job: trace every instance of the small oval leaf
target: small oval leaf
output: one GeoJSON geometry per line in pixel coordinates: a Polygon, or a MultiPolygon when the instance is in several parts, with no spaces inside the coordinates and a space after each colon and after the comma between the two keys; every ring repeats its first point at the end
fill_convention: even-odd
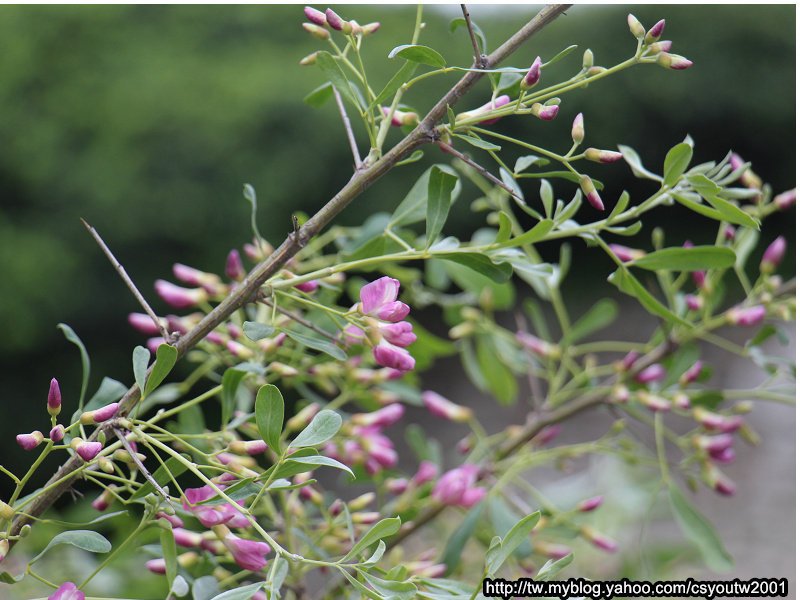
{"type": "Polygon", "coordinates": [[[395,47],[388,55],[389,58],[402,58],[412,62],[424,64],[439,68],[445,67],[447,63],[441,54],[429,47],[422,45],[409,44],[411,45],[403,45],[395,47]]]}

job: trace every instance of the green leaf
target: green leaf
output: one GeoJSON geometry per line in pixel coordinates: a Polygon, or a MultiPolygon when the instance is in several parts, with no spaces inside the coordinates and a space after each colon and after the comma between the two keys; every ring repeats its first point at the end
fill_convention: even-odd
{"type": "MultiPolygon", "coordinates": [[[[152,474],[152,478],[162,487],[169,482],[171,482],[173,477],[177,479],[187,468],[177,457],[173,456],[168,459],[152,474]]],[[[149,494],[154,492],[155,490],[151,481],[147,480],[130,496],[130,500],[136,500],[141,499],[149,494]]],[[[183,459],[190,460],[189,456],[184,454],[183,459]]]]}
{"type": "Polygon", "coordinates": [[[698,547],[708,567],[717,572],[727,572],[733,568],[733,561],[718,537],[713,527],[702,514],[697,511],[676,485],[672,484],[669,487],[669,496],[673,512],[685,536],[698,547]]]}
{"type": "Polygon", "coordinates": [[[489,390],[502,405],[510,405],[516,401],[518,388],[516,380],[513,374],[505,364],[498,359],[500,355],[489,337],[485,335],[476,337],[476,357],[480,372],[489,390]]]}
{"type": "Polygon", "coordinates": [[[401,521],[399,517],[385,518],[374,525],[354,544],[352,548],[342,560],[346,561],[356,556],[361,552],[372,546],[375,543],[382,539],[395,534],[400,529],[401,521]]]}
{"type": "Polygon", "coordinates": [[[544,219],[531,229],[528,231],[501,244],[500,247],[513,247],[535,243],[543,239],[553,228],[555,224],[552,219],[544,219]]]}
{"type": "Polygon", "coordinates": [[[275,334],[275,328],[267,324],[253,321],[245,321],[243,325],[243,331],[245,336],[252,341],[258,341],[265,338],[270,337],[275,334]]]}
{"type": "Polygon", "coordinates": [[[637,221],[627,226],[621,227],[607,227],[606,230],[617,235],[624,236],[628,237],[636,235],[641,230],[643,225],[641,221],[637,221]]]}
{"type": "Polygon", "coordinates": [[[29,565],[37,561],[55,546],[59,545],[68,544],[92,553],[106,553],[110,551],[112,547],[111,543],[103,536],[96,532],[89,530],[76,530],[72,531],[66,531],[58,534],[50,540],[46,547],[35,557],[29,561],[29,565]]]}
{"type": "Polygon", "coordinates": [[[11,575],[9,572],[0,572],[0,583],[12,585],[21,581],[22,581],[26,574],[27,573],[23,572],[15,576],[11,575]]]}
{"type": "Polygon", "coordinates": [[[132,359],[133,371],[136,384],[141,391],[143,396],[145,395],[145,387],[147,375],[147,369],[150,358],[150,354],[149,350],[141,346],[136,346],[133,351],[132,359]]]}
{"type": "MultiPolygon", "coordinates": [[[[429,181],[433,169],[436,168],[457,177],[457,173],[448,165],[439,164],[429,168],[420,176],[406,196],[397,207],[392,216],[388,225],[389,227],[407,225],[421,221],[426,218],[429,181]]],[[[455,201],[460,191],[460,185],[457,185],[451,194],[450,199],[451,204],[455,201]]]]}
{"type": "Polygon", "coordinates": [[[170,526],[170,529],[160,529],[160,540],[163,556],[166,567],[167,589],[171,590],[175,579],[177,575],[177,552],[175,540],[170,526]]]}
{"type": "Polygon", "coordinates": [[[471,509],[451,535],[447,541],[441,560],[447,567],[445,574],[450,574],[456,569],[460,561],[463,550],[475,529],[483,509],[483,505],[479,503],[471,509]]]}
{"type": "Polygon", "coordinates": [[[378,106],[385,101],[390,99],[400,87],[410,80],[418,67],[418,63],[411,61],[406,61],[378,94],[376,98],[371,104],[371,108],[378,106]]]}
{"type": "Polygon", "coordinates": [[[609,223],[613,223],[614,218],[624,211],[627,207],[630,200],[630,196],[626,190],[620,196],[620,197],[609,215],[608,220],[609,223]]]}
{"type": "Polygon", "coordinates": [[[693,152],[692,146],[684,142],[676,145],[667,153],[664,163],[664,172],[663,185],[670,187],[676,185],[690,164],[693,152]]]}
{"type": "Polygon", "coordinates": [[[238,388],[243,378],[247,375],[246,371],[231,367],[224,372],[222,379],[221,403],[222,407],[221,416],[221,422],[226,425],[230,420],[234,410],[238,388]]]}
{"type": "Polygon", "coordinates": [[[181,575],[176,575],[169,589],[172,596],[179,597],[183,597],[187,595],[189,591],[189,585],[185,578],[181,575]]]}
{"type": "Polygon", "coordinates": [[[569,333],[564,338],[564,343],[571,344],[611,324],[616,318],[618,314],[617,304],[613,301],[609,299],[601,299],[596,303],[579,319],[575,323],[569,333]]]}
{"type": "MultiPolygon", "coordinates": [[[[474,20],[471,20],[472,29],[476,37],[481,52],[485,52],[487,47],[486,37],[484,33],[474,20]]],[[[450,21],[449,26],[449,32],[454,33],[459,27],[467,27],[465,19],[463,17],[459,17],[450,21]]]]}
{"type": "Polygon", "coordinates": [[[570,54],[576,49],[578,48],[578,45],[574,44],[567,47],[561,51],[555,56],[551,59],[542,65],[542,67],[550,66],[558,62],[570,54]]]}
{"type": "Polygon", "coordinates": [[[477,148],[487,151],[499,151],[503,148],[495,144],[474,136],[470,136],[458,134],[454,134],[454,136],[464,141],[477,148]]]}
{"type": "Polygon", "coordinates": [[[725,219],[721,213],[715,209],[700,203],[699,196],[695,196],[699,200],[694,202],[689,196],[682,194],[674,193],[670,194],[682,205],[706,217],[720,221],[724,221],[725,219]]]}
{"type": "Polygon", "coordinates": [[[411,164],[419,161],[424,155],[424,153],[421,149],[416,150],[410,155],[406,158],[398,162],[397,162],[395,166],[401,166],[411,164]]]}
{"type": "Polygon", "coordinates": [[[540,185],[540,195],[546,215],[548,219],[552,219],[554,198],[552,186],[546,179],[542,179],[540,185]]]}
{"type": "Polygon", "coordinates": [[[497,213],[498,219],[498,232],[495,239],[495,243],[499,243],[506,242],[510,237],[512,229],[512,224],[510,219],[506,213],[501,210],[497,213]]]}
{"type": "Polygon", "coordinates": [[[338,360],[347,360],[347,355],[341,348],[329,341],[321,337],[301,333],[292,330],[282,329],[290,338],[302,345],[324,353],[338,360]]]}
{"type": "Polygon", "coordinates": [[[250,220],[251,230],[255,239],[259,240],[263,239],[258,229],[257,222],[258,203],[256,191],[252,185],[246,182],[243,186],[243,196],[250,205],[251,209],[250,214],[251,219],[250,220]]]}
{"type": "Polygon", "coordinates": [[[426,244],[429,248],[443,228],[449,212],[451,201],[451,196],[457,181],[457,177],[442,170],[437,165],[431,168],[428,184],[426,228],[426,244]]]}
{"type": "Polygon", "coordinates": [[[281,393],[277,387],[271,384],[265,384],[258,390],[255,403],[255,415],[258,431],[262,438],[274,452],[280,453],[280,437],[283,426],[284,416],[284,400],[281,393]]]}
{"type": "Polygon", "coordinates": [[[396,47],[389,53],[388,58],[403,58],[409,61],[428,65],[439,68],[445,67],[447,63],[440,53],[427,46],[414,44],[402,45],[396,47]]]}
{"type": "Polygon", "coordinates": [[[342,569],[340,572],[361,595],[374,600],[387,600],[386,597],[372,590],[350,574],[346,569],[342,569]]]}
{"type": "Polygon", "coordinates": [[[150,375],[145,386],[145,395],[149,394],[159,386],[171,371],[177,360],[178,356],[178,352],[176,348],[167,344],[161,344],[157,349],[156,354],[156,358],[150,375]]]}
{"type": "Polygon", "coordinates": [[[274,559],[274,563],[267,578],[268,590],[268,597],[271,600],[277,600],[280,596],[280,590],[285,580],[288,573],[288,561],[282,557],[278,557],[274,559]]]}
{"type": "Polygon", "coordinates": [[[360,110],[361,108],[351,86],[349,81],[338,63],[331,54],[325,51],[321,51],[317,53],[316,63],[322,69],[325,75],[339,93],[342,98],[346,99],[360,110]]]}
{"type": "Polygon", "coordinates": [[[382,579],[370,574],[364,570],[358,568],[358,571],[371,586],[380,594],[386,597],[395,600],[410,600],[416,597],[418,591],[416,585],[410,581],[395,581],[382,579]]]}
{"type": "Polygon", "coordinates": [[[692,175],[687,177],[687,179],[695,190],[715,209],[720,213],[725,221],[751,228],[756,230],[760,229],[759,223],[752,217],[734,204],[718,196],[722,188],[703,175],[692,175]]]}
{"type": "Polygon", "coordinates": [[[319,456],[312,456],[293,458],[295,457],[289,457],[286,461],[310,467],[308,470],[312,470],[320,466],[327,466],[342,470],[351,475],[351,477],[355,479],[355,475],[349,467],[334,459],[324,456],[317,455],[319,456]]]}
{"type": "Polygon", "coordinates": [[[298,435],[289,445],[290,448],[298,448],[318,445],[332,438],[339,430],[342,423],[342,419],[340,415],[334,411],[330,410],[322,410],[314,416],[310,424],[303,430],[298,435]]]}
{"type": "Polygon", "coordinates": [[[513,271],[512,266],[505,262],[498,264],[494,263],[490,258],[483,254],[470,252],[455,252],[449,253],[436,254],[437,258],[460,264],[488,278],[497,283],[502,283],[509,280],[513,271]]]}
{"type": "Polygon", "coordinates": [[[736,255],[730,248],[711,246],[698,246],[689,248],[677,247],[666,248],[649,253],[631,263],[633,266],[654,271],[660,270],[683,271],[695,271],[716,268],[726,268],[734,266],[736,255]]]}
{"type": "Polygon", "coordinates": [[[319,108],[329,101],[333,96],[333,88],[331,82],[327,82],[313,90],[302,99],[308,105],[314,108],[319,108]]]}
{"type": "Polygon", "coordinates": [[[515,524],[503,539],[499,547],[492,553],[487,553],[487,576],[492,577],[516,548],[526,541],[531,532],[540,519],[540,512],[537,511],[525,517],[515,524]]]}
{"type": "Polygon", "coordinates": [[[619,145],[618,147],[623,156],[624,159],[631,168],[634,175],[639,178],[646,178],[661,182],[662,178],[643,167],[639,155],[630,147],[623,145],[619,145]]]}
{"type": "Polygon", "coordinates": [[[71,327],[63,323],[59,323],[57,327],[61,330],[67,340],[77,346],[80,352],[82,368],[81,389],[78,405],[78,410],[82,411],[84,404],[85,396],[87,391],[91,367],[89,356],[84,344],[71,327]]]}
{"type": "Polygon", "coordinates": [[[264,585],[264,581],[252,584],[226,591],[212,598],[212,600],[250,600],[257,591],[261,590],[264,585]]]}
{"type": "Polygon", "coordinates": [[[607,280],[613,284],[622,292],[638,299],[641,304],[647,311],[668,321],[674,324],[680,325],[691,326],[691,324],[685,321],[673,313],[648,292],[640,282],[625,269],[621,267],[614,272],[607,280]]]}
{"type": "Polygon", "coordinates": [[[515,163],[513,171],[515,175],[525,170],[531,165],[538,166],[544,166],[550,162],[548,159],[540,157],[536,155],[526,155],[518,158],[515,163]]]}
{"type": "Polygon", "coordinates": [[[196,578],[192,586],[192,596],[193,600],[211,600],[220,593],[218,579],[214,576],[209,575],[196,578]]]}
{"type": "Polygon", "coordinates": [[[550,581],[561,571],[569,565],[574,560],[574,554],[571,553],[557,560],[548,560],[539,570],[534,579],[536,581],[550,581]]]}

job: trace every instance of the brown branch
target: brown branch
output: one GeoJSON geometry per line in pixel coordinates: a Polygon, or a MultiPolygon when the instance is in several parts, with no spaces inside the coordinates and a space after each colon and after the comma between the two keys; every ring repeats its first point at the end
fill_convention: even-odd
{"type": "MultiPolygon", "coordinates": [[[[445,117],[448,106],[454,106],[485,74],[480,72],[467,72],[436,104],[414,130],[383,156],[363,166],[327,203],[298,230],[291,233],[271,255],[253,268],[235,290],[201,320],[194,328],[183,335],[175,345],[180,358],[238,309],[256,299],[261,287],[316,235],[324,228],[356,198],[418,147],[437,140],[436,125],[445,117]]],[[[45,484],[50,488],[32,502],[27,514],[16,516],[9,532],[11,536],[17,535],[23,525],[42,514],[65,492],[71,487],[70,477],[82,464],[80,457],[70,457],[45,484]]],[[[552,22],[571,5],[560,4],[547,6],[487,58],[487,68],[492,68],[516,51],[529,38],[552,22]]],[[[134,384],[120,400],[119,416],[126,416],[140,399],[141,391],[134,384]]],[[[100,425],[90,437],[95,441],[100,433],[109,434],[111,426],[107,423],[100,425]]]]}
{"type": "Polygon", "coordinates": [[[341,118],[343,122],[347,138],[353,155],[355,170],[357,171],[362,168],[362,163],[358,147],[351,124],[344,105],[341,96],[336,88],[332,87],[334,96],[341,118]]]}
{"type": "Polygon", "coordinates": [[[461,152],[457,150],[452,146],[443,142],[438,142],[438,147],[447,153],[459,159],[477,171],[481,175],[492,183],[500,187],[505,191],[510,194],[515,201],[525,203],[524,199],[520,198],[513,189],[491,173],[484,167],[477,163],[461,152]]]}
{"type": "Polygon", "coordinates": [[[144,310],[157,326],[163,337],[166,342],[170,343],[171,338],[165,326],[156,314],[134,283],[122,265],[118,260],[93,226],[83,219],[81,221],[95,241],[100,247],[114,267],[128,288],[144,310]]]}
{"type": "Polygon", "coordinates": [[[474,67],[483,69],[487,68],[487,57],[480,50],[468,10],[466,4],[461,4],[461,9],[464,16],[465,23],[473,47],[474,57],[474,67]]]}

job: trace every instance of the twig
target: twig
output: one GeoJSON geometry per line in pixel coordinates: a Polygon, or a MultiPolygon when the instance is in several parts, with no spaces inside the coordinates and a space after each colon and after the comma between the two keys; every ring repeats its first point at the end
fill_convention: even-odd
{"type": "Polygon", "coordinates": [[[332,87],[335,100],[339,110],[354,159],[355,170],[358,171],[362,166],[360,155],[351,124],[341,97],[338,91],[335,87],[332,87]]]}
{"type": "Polygon", "coordinates": [[[269,300],[265,299],[261,299],[260,302],[274,309],[278,312],[290,318],[300,324],[308,328],[325,337],[335,343],[340,341],[336,336],[314,324],[298,314],[273,303],[269,300]]]}
{"type": "Polygon", "coordinates": [[[134,283],[121,264],[116,258],[110,249],[93,226],[81,218],[81,221],[87,230],[103,251],[128,288],[144,310],[157,326],[163,337],[166,342],[170,343],[170,335],[162,321],[158,317],[134,283]]]}
{"type": "Polygon", "coordinates": [[[524,199],[520,198],[513,189],[482,166],[474,161],[464,154],[457,150],[452,146],[443,142],[438,142],[438,147],[445,152],[451,154],[479,172],[481,175],[494,184],[500,187],[512,196],[518,202],[525,203],[524,199]]]}
{"type": "MultiPolygon", "coordinates": [[[[534,412],[538,412],[543,404],[542,391],[536,378],[529,369],[526,374],[529,388],[530,388],[534,412]]],[[[518,330],[527,332],[524,318],[518,310],[514,316],[518,330]]]]}
{"type": "Polygon", "coordinates": [[[117,428],[113,426],[113,432],[120,441],[127,452],[129,453],[138,469],[149,483],[154,486],[154,489],[168,502],[172,502],[166,491],[158,484],[138,457],[136,452],[132,447],[122,432],[117,428]]]}
{"type": "Polygon", "coordinates": [[[464,16],[465,22],[473,48],[474,54],[474,67],[477,68],[483,69],[487,68],[487,58],[485,54],[481,53],[476,37],[469,13],[466,4],[461,4],[461,9],[464,16]]]}
{"type": "MultiPolygon", "coordinates": [[[[192,329],[184,334],[175,344],[179,357],[184,355],[238,309],[257,298],[260,288],[314,237],[356,198],[418,147],[437,139],[436,125],[446,116],[448,105],[453,106],[483,77],[484,73],[473,71],[465,74],[437,103],[423,119],[417,127],[387,153],[366,165],[351,178],[338,193],[334,196],[294,234],[290,234],[270,256],[256,266],[233,291],[192,329]]],[[[10,529],[10,546],[23,526],[46,511],[58,498],[72,486],[71,475],[82,466],[82,459],[73,456],[61,466],[45,485],[48,489],[32,502],[27,514],[16,516],[10,529]]],[[[547,6],[487,58],[487,68],[494,67],[518,49],[529,38],[552,22],[571,5],[560,4],[547,6]]],[[[122,397],[118,414],[125,417],[141,398],[141,391],[134,385],[122,397]]],[[[96,440],[100,433],[109,434],[109,422],[99,425],[89,439],[96,440]]]]}

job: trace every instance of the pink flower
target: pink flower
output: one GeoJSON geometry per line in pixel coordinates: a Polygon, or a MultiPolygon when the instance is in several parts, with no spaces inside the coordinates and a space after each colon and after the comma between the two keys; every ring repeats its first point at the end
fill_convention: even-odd
{"type": "Polygon", "coordinates": [[[726,416],[715,413],[701,407],[696,407],[693,412],[694,419],[707,429],[724,433],[731,433],[739,429],[743,423],[743,419],[740,415],[726,416]]]}
{"type": "Polygon", "coordinates": [[[405,407],[399,403],[394,403],[378,410],[368,413],[360,413],[352,416],[351,423],[362,426],[374,426],[383,428],[392,425],[401,419],[405,411],[405,407]]]}
{"type": "Polygon", "coordinates": [[[703,365],[702,361],[698,360],[686,371],[681,375],[680,379],[680,383],[684,386],[695,381],[701,373],[703,365]]]}
{"type": "Polygon", "coordinates": [[[55,416],[59,414],[61,410],[62,398],[59,384],[57,378],[52,378],[50,384],[47,401],[48,407],[47,406],[48,412],[51,416],[55,416]]]}
{"type": "MultiPolygon", "coordinates": [[[[477,117],[490,112],[495,109],[504,106],[510,102],[510,97],[507,95],[502,95],[478,108],[458,114],[456,117],[456,122],[477,117]]],[[[479,124],[488,125],[495,123],[500,118],[488,119],[480,122],[479,124]]]]}
{"type": "Polygon", "coordinates": [[[313,280],[301,283],[294,286],[298,290],[305,293],[311,293],[317,290],[319,286],[319,282],[316,280],[313,280]]]}
{"type": "Polygon", "coordinates": [[[646,44],[657,42],[660,38],[665,28],[665,20],[661,18],[647,33],[645,39],[646,44]]]}
{"type": "Polygon", "coordinates": [[[688,308],[693,311],[698,311],[702,309],[703,303],[702,298],[694,294],[686,294],[685,299],[688,308]]]}
{"type": "Polygon", "coordinates": [[[175,528],[181,528],[184,526],[184,522],[176,515],[170,515],[162,511],[157,513],[155,517],[163,519],[167,521],[175,528]]]}
{"type": "Polygon", "coordinates": [[[49,436],[50,440],[56,443],[60,442],[64,438],[65,434],[65,429],[63,425],[59,424],[51,429],[49,436]]]}
{"type": "Polygon", "coordinates": [[[603,496],[596,496],[585,500],[579,503],[576,509],[581,512],[589,512],[594,510],[602,504],[604,500],[603,496]]]}
{"type": "Polygon", "coordinates": [[[133,328],[143,334],[152,336],[160,333],[159,328],[149,315],[142,313],[130,313],[128,316],[128,322],[133,328]]]}
{"type": "Polygon", "coordinates": [[[786,251],[786,239],[782,236],[778,236],[768,247],[764,253],[760,265],[760,270],[765,273],[772,273],[782,261],[786,251]]]}
{"type": "Polygon", "coordinates": [[[77,588],[76,584],[71,582],[65,582],[52,594],[48,596],[48,600],[85,600],[85,594],[77,588]]]}
{"type": "Polygon", "coordinates": [[[456,422],[465,422],[469,420],[473,414],[471,409],[454,403],[434,391],[426,390],[421,395],[424,406],[435,416],[450,420],[456,422]]]}
{"type": "Polygon", "coordinates": [[[90,442],[81,440],[76,437],[77,443],[73,442],[75,451],[84,461],[89,462],[93,460],[98,455],[102,449],[102,444],[99,442],[90,442]]]}
{"type": "Polygon", "coordinates": [[[200,288],[189,289],[177,286],[164,280],[159,279],[155,283],[155,288],[158,295],[168,304],[176,308],[180,309],[192,307],[207,300],[209,296],[204,289],[200,288]]]}
{"type": "Polygon", "coordinates": [[[559,111],[559,107],[557,104],[545,105],[538,103],[534,103],[531,108],[531,114],[539,119],[543,121],[549,121],[554,120],[557,116],[559,111]]]}
{"type": "Polygon", "coordinates": [[[162,575],[166,573],[166,561],[162,558],[157,558],[146,561],[145,565],[147,569],[153,573],[162,575]]]}
{"type": "Polygon", "coordinates": [[[431,461],[423,460],[420,464],[416,473],[413,477],[413,481],[415,485],[419,486],[435,479],[438,474],[438,467],[431,461]]]}
{"type": "Polygon", "coordinates": [[[716,462],[720,464],[729,464],[735,461],[736,454],[734,449],[729,447],[724,449],[718,450],[713,450],[709,451],[709,457],[716,462]]]}
{"type": "Polygon", "coordinates": [[[28,434],[20,434],[16,436],[16,441],[24,450],[29,451],[34,449],[41,444],[44,439],[43,435],[40,431],[36,430],[28,434]]]}
{"type": "Polygon", "coordinates": [[[604,206],[602,200],[599,195],[591,178],[586,175],[581,175],[580,180],[580,187],[590,205],[597,210],[604,211],[604,206]]]}
{"type": "Polygon", "coordinates": [[[229,532],[222,539],[224,545],[231,553],[235,562],[242,568],[252,571],[260,571],[267,564],[266,555],[272,550],[267,543],[240,538],[229,532]]]}
{"type": "Polygon", "coordinates": [[[521,89],[528,89],[534,87],[539,81],[541,77],[541,70],[542,62],[541,58],[537,56],[526,74],[521,81],[521,89]]]}
{"type": "Polygon", "coordinates": [[[774,198],[774,202],[780,210],[785,210],[789,208],[796,203],[796,189],[792,189],[779,194],[774,198]]]}
{"type": "Polygon", "coordinates": [[[380,332],[384,339],[391,344],[402,347],[406,347],[413,343],[417,338],[412,329],[412,324],[406,321],[399,322],[380,325],[380,332]]]}
{"type": "Polygon", "coordinates": [[[406,317],[410,310],[408,306],[397,300],[400,284],[398,280],[385,276],[362,287],[360,294],[361,303],[358,308],[362,314],[373,316],[385,321],[394,322],[402,321],[406,317]]]}
{"type": "Polygon", "coordinates": [[[176,544],[181,547],[190,548],[201,547],[205,538],[199,533],[181,528],[173,528],[172,532],[176,544]]]}
{"type": "Polygon", "coordinates": [[[227,256],[225,267],[225,273],[228,278],[235,281],[241,281],[244,277],[246,273],[238,250],[232,249],[227,256]]]}
{"type": "Polygon", "coordinates": [[[415,365],[415,360],[407,350],[384,342],[382,342],[373,348],[373,356],[377,364],[402,371],[409,371],[414,369],[415,365]]]}
{"type": "Polygon", "coordinates": [[[631,351],[621,360],[621,367],[623,371],[627,371],[631,369],[638,359],[639,355],[636,351],[631,351]]]}
{"type": "Polygon", "coordinates": [[[470,464],[466,464],[444,473],[434,486],[431,495],[433,499],[445,505],[464,506],[470,506],[478,502],[483,495],[479,492],[471,492],[477,482],[479,466],[470,464]]]}
{"type": "Polygon", "coordinates": [[[342,31],[344,29],[345,23],[343,19],[334,11],[328,7],[325,12],[327,24],[331,26],[331,28],[338,31],[342,31]]]}
{"type": "Polygon", "coordinates": [[[666,376],[666,369],[660,364],[656,363],[647,367],[638,373],[635,377],[636,381],[640,383],[648,383],[660,381],[666,376]]]}
{"type": "Polygon", "coordinates": [[[385,481],[385,485],[388,492],[394,495],[399,495],[403,493],[408,489],[409,483],[408,479],[402,478],[390,478],[385,481]]]}
{"type": "Polygon", "coordinates": [[[103,422],[113,417],[116,413],[119,407],[119,403],[115,402],[96,410],[84,412],[80,417],[80,422],[83,424],[95,424],[103,422]]]}
{"type": "Polygon", "coordinates": [[[100,512],[104,511],[108,508],[110,504],[113,499],[113,495],[108,490],[104,490],[91,504],[94,509],[100,512]]]}
{"type": "Polygon", "coordinates": [[[766,315],[766,310],[764,306],[760,305],[749,307],[735,307],[729,310],[726,314],[728,321],[733,324],[740,326],[753,326],[762,322],[766,315]]]}
{"type": "Polygon", "coordinates": [[[308,6],[304,8],[305,17],[311,22],[319,26],[325,26],[327,22],[325,13],[308,6]]]}
{"type": "Polygon", "coordinates": [[[645,252],[639,249],[631,248],[617,244],[609,244],[609,248],[621,261],[626,262],[632,261],[645,256],[645,252]]]}

